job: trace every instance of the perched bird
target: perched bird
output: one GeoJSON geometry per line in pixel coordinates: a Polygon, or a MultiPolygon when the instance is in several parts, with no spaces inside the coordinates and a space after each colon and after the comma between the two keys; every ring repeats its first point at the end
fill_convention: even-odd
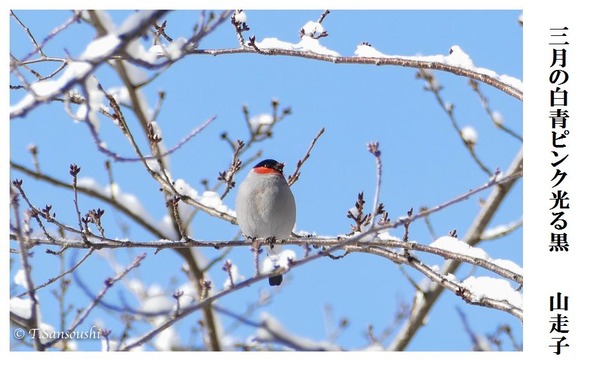
{"type": "MultiPolygon", "coordinates": [[[[286,239],[290,236],[296,220],[296,210],[295,199],[283,174],[284,164],[272,159],[266,159],[256,165],[241,184],[236,197],[236,210],[238,223],[244,236],[251,239],[264,238],[286,239]]],[[[278,275],[269,278],[269,284],[272,286],[281,284],[283,279],[282,275],[278,275]]]]}

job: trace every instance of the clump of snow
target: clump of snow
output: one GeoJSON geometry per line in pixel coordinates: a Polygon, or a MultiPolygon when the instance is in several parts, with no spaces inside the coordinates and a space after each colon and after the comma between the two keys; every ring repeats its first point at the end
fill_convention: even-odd
{"type": "Polygon", "coordinates": [[[87,117],[90,122],[97,131],[100,127],[97,115],[98,111],[103,107],[104,97],[104,93],[100,90],[98,81],[95,77],[91,76],[86,78],[84,83],[87,96],[87,102],[86,106],[88,106],[90,110],[88,113],[87,117]]]}
{"type": "Polygon", "coordinates": [[[15,284],[16,284],[26,289],[30,289],[26,279],[26,275],[24,269],[20,268],[16,273],[13,279],[15,284]]]}
{"type": "Polygon", "coordinates": [[[472,69],[474,66],[473,62],[469,56],[469,55],[464,52],[458,45],[453,45],[449,51],[449,55],[445,59],[445,64],[456,66],[467,69],[472,69]]]}
{"type": "Polygon", "coordinates": [[[124,282],[127,287],[138,299],[142,299],[145,295],[145,288],[142,281],[140,279],[134,278],[130,278],[132,279],[124,279],[124,282]]]}
{"type": "Polygon", "coordinates": [[[10,299],[10,312],[11,312],[23,318],[28,319],[31,317],[31,310],[32,306],[30,298],[23,298],[15,297],[10,299]]]}
{"type": "Polygon", "coordinates": [[[132,40],[127,46],[125,50],[132,58],[140,60],[149,63],[155,63],[157,59],[159,54],[165,54],[165,49],[162,45],[158,44],[152,46],[147,50],[141,42],[137,40],[132,40]]]}
{"type": "Polygon", "coordinates": [[[304,51],[308,51],[319,54],[334,56],[340,56],[340,54],[321,45],[319,40],[306,35],[304,35],[301,39],[300,43],[295,46],[296,50],[304,51]]]}
{"type": "Polygon", "coordinates": [[[85,61],[95,61],[106,57],[110,55],[121,43],[121,39],[117,36],[113,34],[107,34],[90,42],[80,57],[80,60],[85,61]]]}
{"type": "MultiPolygon", "coordinates": [[[[109,14],[105,11],[95,10],[97,11],[94,11],[97,18],[100,24],[106,31],[110,33],[114,33],[116,31],[116,27],[109,14]]],[[[90,19],[91,18],[88,12],[86,11],[85,11],[82,16],[86,19],[90,19]]]]}
{"type": "Polygon", "coordinates": [[[523,269],[513,261],[504,259],[492,259],[491,262],[496,265],[500,267],[508,270],[514,273],[521,275],[523,275],[523,269]]]}
{"type": "Polygon", "coordinates": [[[416,55],[412,56],[392,55],[382,53],[372,47],[367,43],[361,43],[356,49],[354,54],[359,57],[386,58],[393,58],[416,61],[440,63],[458,67],[478,73],[483,74],[496,79],[520,91],[523,90],[522,81],[516,78],[505,75],[498,75],[495,71],[480,67],[476,67],[468,54],[462,50],[461,46],[455,45],[451,46],[448,55],[416,55]]]}
{"type": "Polygon", "coordinates": [[[197,190],[188,184],[185,180],[181,179],[177,179],[174,184],[175,189],[177,190],[179,194],[190,197],[190,198],[195,200],[197,199],[199,194],[198,194],[197,190]]]}
{"type": "Polygon", "coordinates": [[[442,249],[459,254],[465,255],[481,259],[504,269],[520,275],[524,274],[522,268],[512,261],[504,259],[493,259],[483,250],[479,248],[475,248],[462,241],[461,241],[454,237],[447,236],[443,236],[434,241],[430,246],[436,248],[442,249]]]}
{"type": "Polygon", "coordinates": [[[389,233],[389,230],[386,229],[386,230],[379,231],[378,235],[378,239],[381,240],[388,240],[403,241],[398,237],[394,236],[389,233]]]}
{"type": "Polygon", "coordinates": [[[508,281],[501,279],[484,276],[474,277],[476,276],[470,276],[462,282],[462,285],[475,295],[473,297],[476,301],[480,301],[484,298],[489,298],[501,301],[506,301],[515,307],[522,308],[522,296],[520,292],[514,290],[508,281]]]}
{"type": "Polygon", "coordinates": [[[163,217],[157,225],[157,229],[161,232],[162,236],[170,240],[177,240],[177,234],[171,215],[167,213],[163,217]]]}
{"type": "Polygon", "coordinates": [[[181,346],[181,342],[178,336],[174,327],[169,327],[169,328],[162,330],[156,337],[153,342],[155,348],[160,351],[172,351],[177,349],[181,346]]]}
{"type": "Polygon", "coordinates": [[[319,40],[307,35],[303,35],[299,43],[295,44],[288,42],[282,41],[276,38],[265,38],[261,41],[255,43],[256,47],[266,50],[271,49],[279,49],[297,51],[306,51],[324,55],[337,56],[341,55],[335,51],[328,49],[320,44],[319,40]]]}
{"type": "Polygon", "coordinates": [[[313,37],[318,36],[324,33],[324,29],[321,23],[312,21],[308,21],[301,29],[305,36],[306,35],[313,37]]]}
{"type": "Polygon", "coordinates": [[[249,123],[253,130],[263,132],[271,128],[274,122],[274,117],[270,114],[265,113],[259,114],[254,116],[249,119],[249,123]]]}
{"type": "Polygon", "coordinates": [[[119,86],[117,87],[112,87],[107,90],[107,93],[113,97],[117,103],[121,104],[130,105],[131,105],[131,97],[129,93],[129,90],[124,86],[119,86]]]}
{"type": "Polygon", "coordinates": [[[503,119],[502,114],[497,111],[493,111],[495,112],[492,112],[492,119],[495,125],[502,125],[503,123],[503,119]]]}
{"type": "Polygon", "coordinates": [[[104,190],[97,183],[95,179],[94,178],[86,177],[79,177],[77,181],[77,184],[79,188],[83,188],[102,193],[104,194],[104,190]]]}
{"type": "Polygon", "coordinates": [[[187,42],[187,39],[181,37],[172,41],[164,50],[164,54],[171,60],[175,60],[181,57],[185,54],[184,47],[187,42]]]}
{"type": "Polygon", "coordinates": [[[139,310],[146,313],[166,313],[170,311],[173,307],[175,302],[173,298],[163,294],[159,294],[161,295],[156,295],[147,297],[143,302],[139,310]]]}
{"type": "Polygon", "coordinates": [[[32,93],[26,95],[17,103],[10,107],[10,113],[15,114],[24,109],[35,102],[36,98],[46,99],[62,92],[60,91],[74,80],[80,79],[86,76],[92,69],[92,65],[87,62],[77,61],[71,61],[65,68],[60,77],[56,80],[50,79],[40,81],[33,83],[30,85],[32,93]]]}
{"type": "MultiPolygon", "coordinates": [[[[497,77],[500,81],[513,87],[521,91],[523,90],[523,84],[521,80],[511,76],[505,75],[499,75],[501,76],[497,76],[497,77]]],[[[482,69],[480,68],[479,68],[477,69],[482,69]]]]}
{"type": "Polygon", "coordinates": [[[231,210],[225,205],[220,197],[216,192],[212,191],[205,191],[201,196],[198,202],[205,206],[209,207],[218,211],[224,213],[230,214],[231,210]]]}
{"type": "MultiPolygon", "coordinates": [[[[279,269],[287,270],[289,267],[289,259],[294,260],[296,259],[296,254],[293,250],[287,249],[273,253],[266,257],[262,263],[261,269],[261,273],[267,274],[279,269]]],[[[276,248],[276,250],[280,248],[276,248]]]]}
{"type": "Polygon", "coordinates": [[[271,38],[267,37],[261,41],[254,44],[260,49],[277,49],[290,50],[294,50],[294,44],[288,42],[282,41],[276,38],[271,38]]]}
{"type": "MultiPolygon", "coordinates": [[[[129,78],[133,84],[140,85],[146,83],[150,78],[146,72],[142,67],[136,66],[127,62],[122,63],[129,78]]],[[[146,96],[142,93],[138,93],[138,101],[142,96],[146,96]]],[[[146,113],[149,112],[145,110],[146,113]]]]}
{"type": "Polygon", "coordinates": [[[360,43],[357,47],[354,53],[356,56],[361,57],[375,57],[380,58],[384,57],[388,57],[390,56],[384,54],[373,47],[369,44],[365,43],[360,43]]]}
{"type": "Polygon", "coordinates": [[[124,22],[116,29],[115,33],[118,35],[127,34],[138,29],[140,25],[145,24],[147,20],[153,16],[154,12],[153,10],[138,10],[126,18],[124,22]]]}
{"type": "Polygon", "coordinates": [[[445,275],[445,278],[450,281],[455,283],[459,281],[458,280],[456,276],[453,274],[449,273],[445,275]]]}
{"type": "Polygon", "coordinates": [[[246,13],[242,10],[236,10],[233,16],[234,21],[237,23],[244,23],[247,21],[247,17],[246,13]]]}
{"type": "Polygon", "coordinates": [[[482,249],[473,247],[462,241],[454,237],[448,236],[442,236],[429,245],[432,247],[447,250],[456,253],[469,256],[486,260],[490,260],[490,256],[482,249]]]}
{"type": "Polygon", "coordinates": [[[469,144],[471,145],[475,145],[477,143],[478,139],[478,134],[476,130],[471,126],[466,126],[461,129],[461,135],[464,141],[469,144]]]}

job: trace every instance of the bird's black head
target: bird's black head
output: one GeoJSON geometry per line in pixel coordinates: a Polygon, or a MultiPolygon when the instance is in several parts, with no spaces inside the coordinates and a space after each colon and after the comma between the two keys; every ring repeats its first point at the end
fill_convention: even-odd
{"type": "Polygon", "coordinates": [[[277,161],[273,159],[267,159],[258,163],[254,168],[267,168],[275,170],[279,172],[283,172],[283,170],[284,164],[277,161]]]}

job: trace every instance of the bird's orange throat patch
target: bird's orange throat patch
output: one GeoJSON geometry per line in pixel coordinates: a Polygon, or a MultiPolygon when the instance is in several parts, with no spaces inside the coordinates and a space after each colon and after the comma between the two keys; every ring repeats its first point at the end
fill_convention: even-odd
{"type": "Polygon", "coordinates": [[[255,172],[259,174],[277,174],[281,175],[282,173],[279,171],[275,169],[267,167],[257,167],[253,169],[254,171],[255,172]]]}

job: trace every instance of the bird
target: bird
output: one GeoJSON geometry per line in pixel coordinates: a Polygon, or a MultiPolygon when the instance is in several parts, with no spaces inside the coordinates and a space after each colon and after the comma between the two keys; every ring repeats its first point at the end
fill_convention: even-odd
{"type": "MultiPolygon", "coordinates": [[[[265,239],[285,239],[290,236],[296,221],[296,205],[294,196],[283,174],[284,164],[272,159],[265,159],[254,166],[247,176],[240,185],[236,198],[236,205],[237,221],[242,233],[246,238],[254,240],[258,238],[265,239]]],[[[284,277],[280,274],[269,277],[269,285],[276,286],[281,284],[284,277]]]]}

